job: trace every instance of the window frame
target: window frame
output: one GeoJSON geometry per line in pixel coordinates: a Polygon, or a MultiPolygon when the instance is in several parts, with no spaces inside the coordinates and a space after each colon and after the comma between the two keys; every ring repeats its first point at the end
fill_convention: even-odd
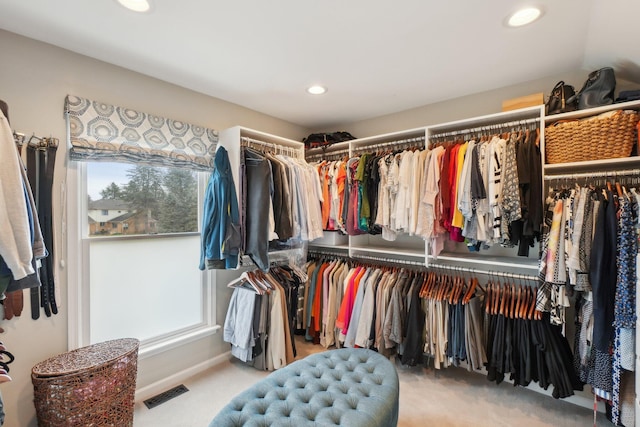
{"type": "MultiPolygon", "coordinates": [[[[90,241],[97,239],[121,240],[130,239],[150,239],[167,238],[172,236],[199,235],[201,232],[119,236],[89,237],[88,213],[87,182],[87,162],[67,161],[66,193],[62,197],[62,205],[67,207],[63,217],[62,233],[66,233],[62,240],[66,242],[66,260],[77,260],[77,262],[68,262],[67,274],[68,292],[67,298],[68,308],[68,350],[90,345],[90,286],[89,282],[90,272],[90,241]]],[[[206,270],[200,273],[203,320],[198,324],[149,339],[141,341],[138,356],[142,359],[173,349],[216,333],[221,327],[216,321],[216,276],[214,270],[206,270]]],[[[201,227],[202,207],[208,176],[206,172],[196,171],[198,186],[198,228],[201,227]]],[[[61,268],[65,268],[66,264],[63,259],[60,263],[61,268]]]]}

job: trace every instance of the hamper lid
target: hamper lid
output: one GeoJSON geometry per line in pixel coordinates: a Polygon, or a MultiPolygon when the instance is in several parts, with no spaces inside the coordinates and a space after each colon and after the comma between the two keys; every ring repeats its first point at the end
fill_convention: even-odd
{"type": "Polygon", "coordinates": [[[32,368],[32,375],[36,377],[52,377],[70,374],[99,366],[115,360],[129,352],[138,348],[139,344],[139,340],[134,338],[124,338],[103,342],[80,348],[58,355],[37,364],[32,368]]]}

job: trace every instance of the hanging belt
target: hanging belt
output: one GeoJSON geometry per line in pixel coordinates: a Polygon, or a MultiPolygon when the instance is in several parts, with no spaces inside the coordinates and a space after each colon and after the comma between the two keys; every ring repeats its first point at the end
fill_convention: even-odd
{"type": "MultiPolygon", "coordinates": [[[[39,216],[38,196],[39,192],[38,185],[38,172],[35,153],[35,148],[29,145],[27,147],[27,175],[32,194],[34,198],[34,202],[36,203],[36,210],[39,216]]],[[[32,287],[30,290],[31,315],[32,319],[37,320],[40,316],[40,291],[39,287],[32,287]]]]}
{"type": "Polygon", "coordinates": [[[49,275],[46,286],[48,287],[49,295],[49,302],[52,314],[58,314],[58,310],[55,295],[54,264],[54,252],[52,206],[53,183],[55,162],[57,150],[57,146],[48,146],[48,156],[46,172],[46,190],[48,205],[46,226],[47,230],[44,236],[45,245],[48,249],[49,255],[46,259],[46,263],[49,275]]]}
{"type": "Polygon", "coordinates": [[[38,212],[45,246],[48,250],[49,254],[46,258],[42,260],[42,265],[40,271],[42,285],[40,289],[41,305],[44,309],[47,317],[58,313],[55,297],[55,288],[53,262],[54,255],[53,246],[52,201],[53,179],[54,166],[57,147],[51,146],[44,150],[39,149],[39,193],[38,197],[39,201],[39,207],[38,212]]]}

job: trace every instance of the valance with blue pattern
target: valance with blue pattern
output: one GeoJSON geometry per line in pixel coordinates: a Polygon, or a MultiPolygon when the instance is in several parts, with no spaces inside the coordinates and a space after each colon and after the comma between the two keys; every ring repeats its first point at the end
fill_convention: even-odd
{"type": "Polygon", "coordinates": [[[65,100],[65,113],[68,125],[68,137],[71,145],[70,156],[72,160],[107,161],[123,161],[148,164],[157,166],[184,167],[197,170],[211,171],[213,164],[213,160],[218,140],[218,132],[212,129],[112,105],[75,96],[69,94],[65,100]]]}

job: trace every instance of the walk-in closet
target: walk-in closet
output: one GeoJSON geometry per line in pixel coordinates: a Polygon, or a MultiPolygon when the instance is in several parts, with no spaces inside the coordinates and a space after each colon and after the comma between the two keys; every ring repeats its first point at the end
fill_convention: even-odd
{"type": "Polygon", "coordinates": [[[381,2],[179,2],[163,0],[51,1],[0,0],[0,309],[0,427],[113,425],[130,426],[348,425],[354,426],[639,426],[637,318],[640,230],[640,60],[636,31],[640,5],[628,0],[458,3],[411,0],[401,5],[381,2]]]}

